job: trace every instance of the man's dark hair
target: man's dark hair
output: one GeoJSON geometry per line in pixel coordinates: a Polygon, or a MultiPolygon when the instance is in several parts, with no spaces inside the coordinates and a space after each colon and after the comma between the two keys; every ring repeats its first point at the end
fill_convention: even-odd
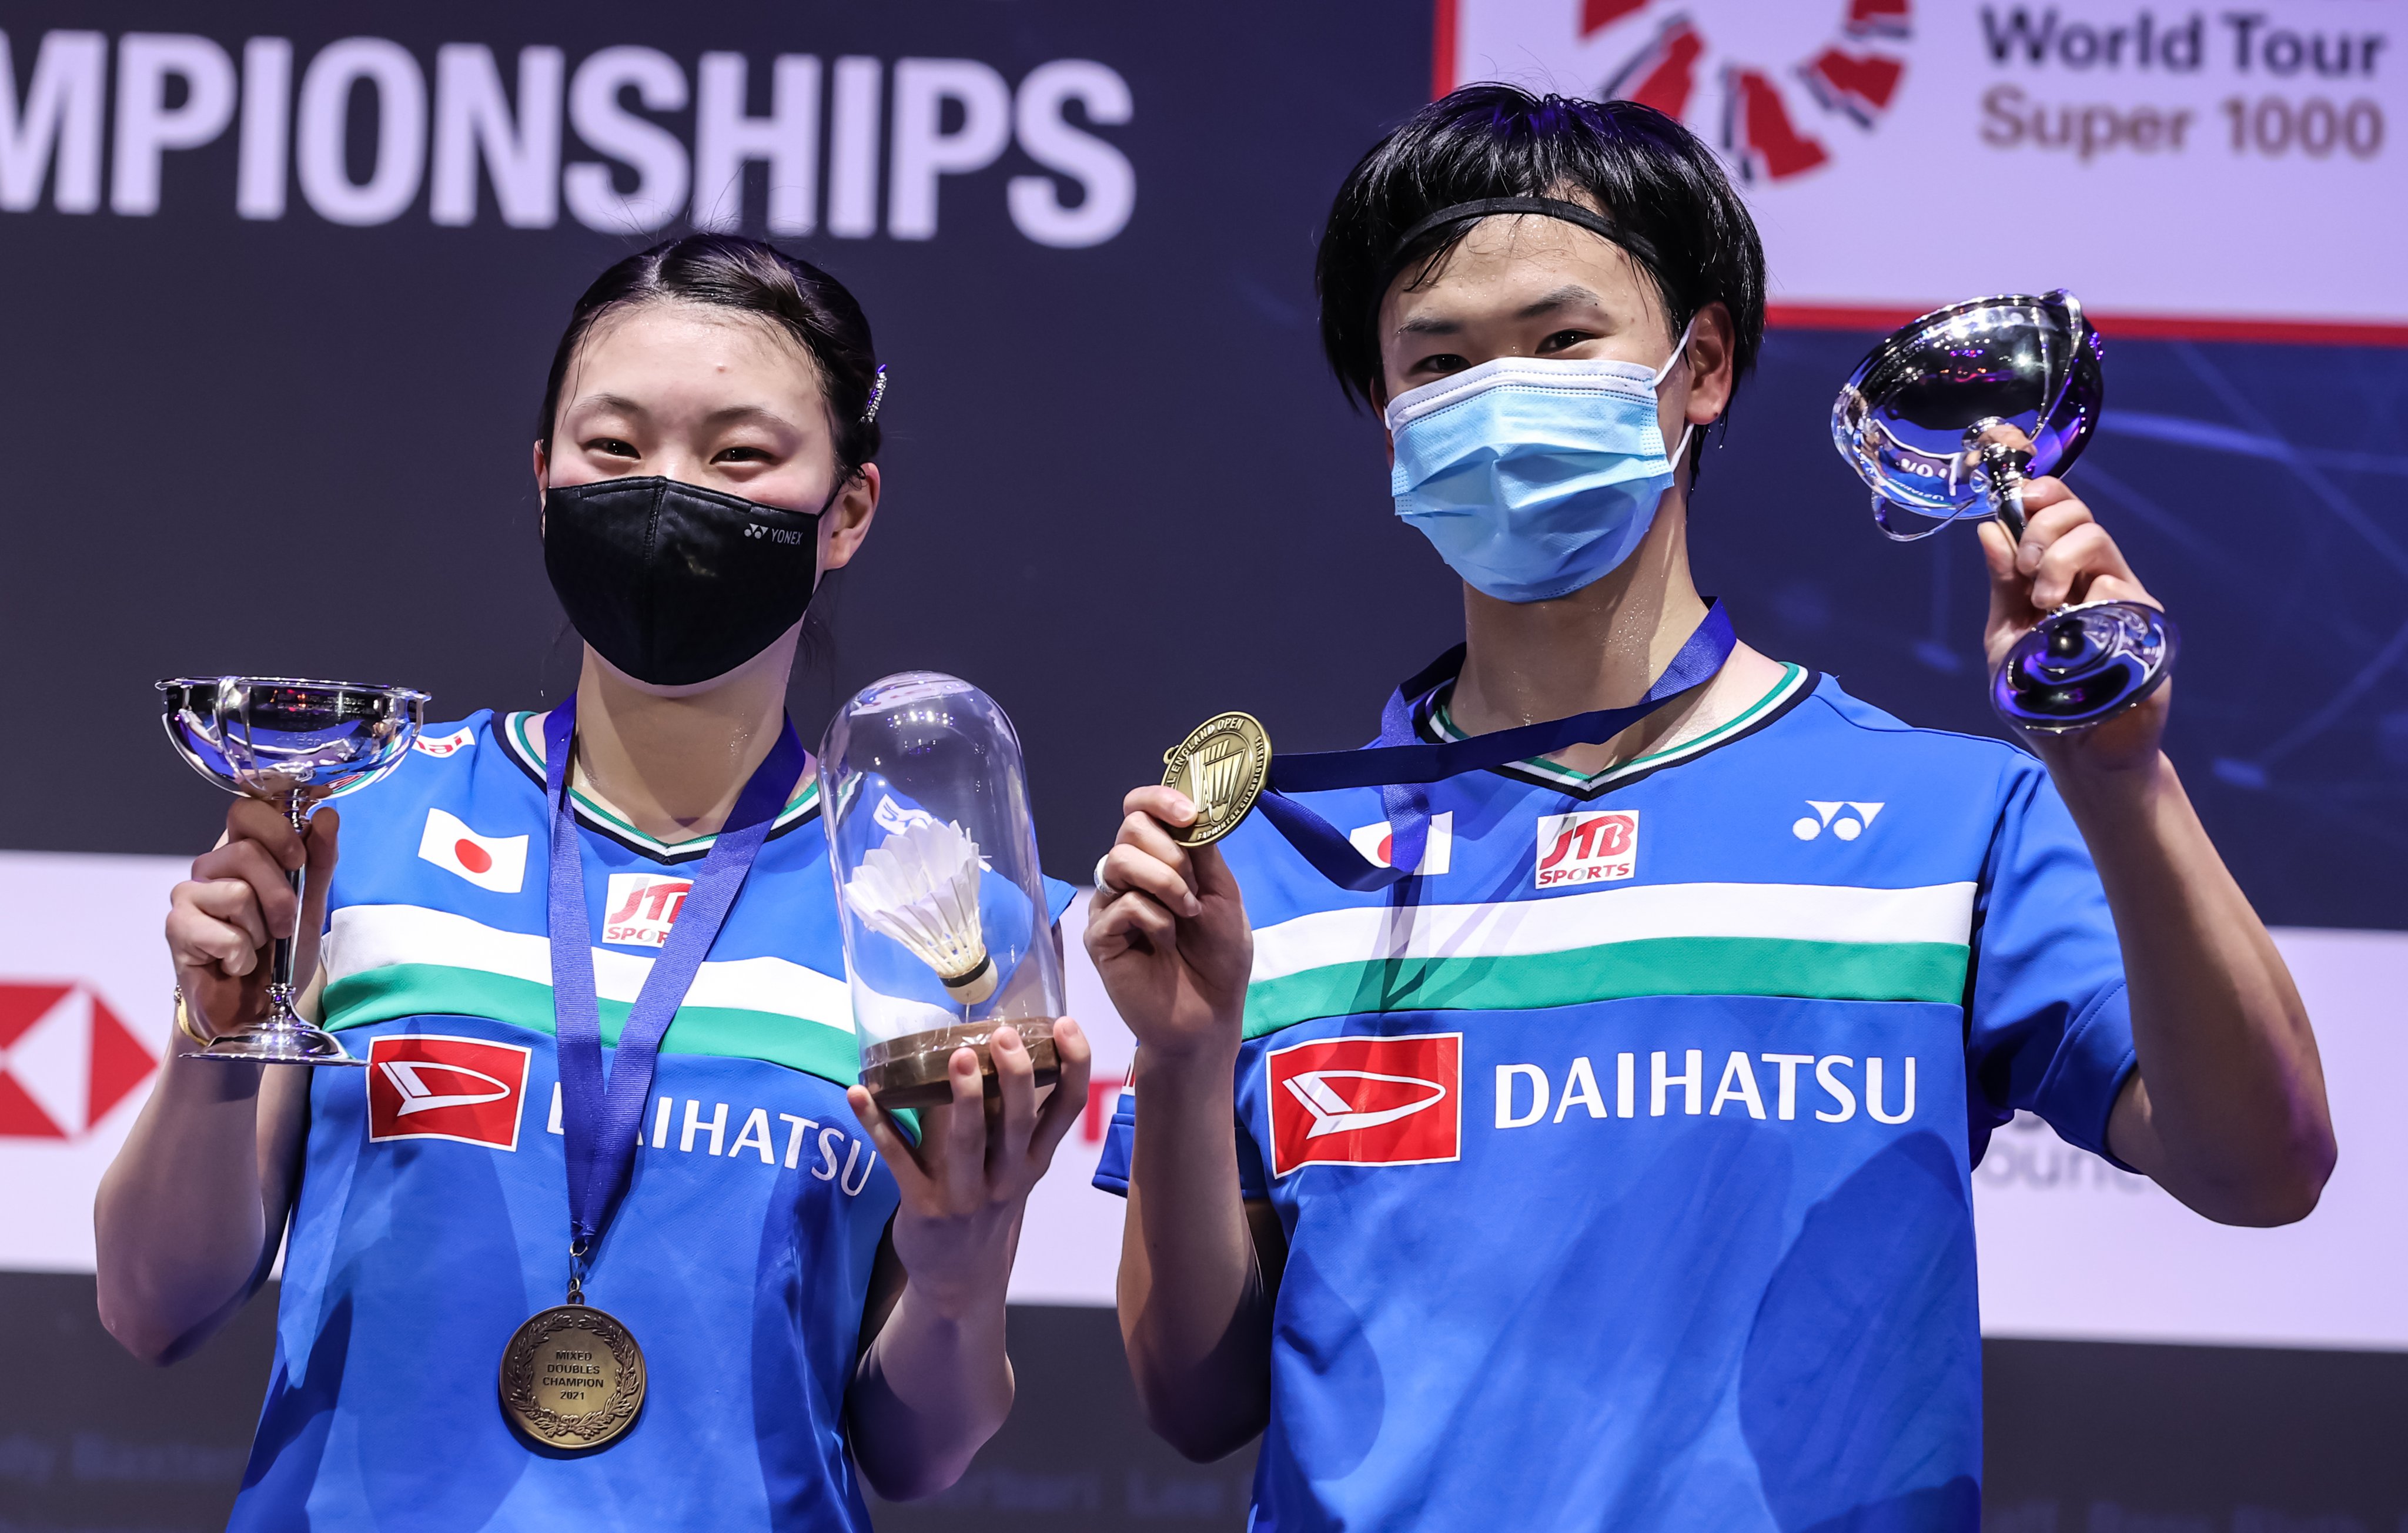
{"type": "Polygon", "coordinates": [[[1589,196],[1628,237],[1624,246],[1654,280],[1675,336],[1709,303],[1723,302],[1734,320],[1734,378],[1751,370],[1761,341],[1766,266],[1753,221],[1711,149],[1673,119],[1638,103],[1536,95],[1508,84],[1484,83],[1464,87],[1424,107],[1376,145],[1353,169],[1336,197],[1317,252],[1316,279],[1324,350],[1343,389],[1354,399],[1376,406],[1383,375],[1377,315],[1389,283],[1399,272],[1418,280],[1477,221],[1443,222],[1398,248],[1418,224],[1442,209],[1492,198],[1589,196]]]}

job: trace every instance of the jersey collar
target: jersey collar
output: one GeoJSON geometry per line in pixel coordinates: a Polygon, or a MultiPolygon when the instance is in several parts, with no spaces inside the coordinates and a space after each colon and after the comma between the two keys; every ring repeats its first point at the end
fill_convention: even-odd
{"type": "MultiPolygon", "coordinates": [[[[1521,760],[1491,770],[1517,780],[1584,798],[1705,754],[1770,724],[1813,691],[1818,678],[1804,666],[1786,662],[1782,678],[1736,716],[1694,738],[1589,775],[1543,758],[1521,760]]],[[[1449,706],[1464,652],[1460,645],[1413,680],[1429,687],[1416,706],[1415,725],[1422,738],[1438,743],[1467,738],[1452,720],[1449,706]]]]}
{"type": "MultiPolygon", "coordinates": [[[[698,860],[707,854],[717,837],[708,834],[668,843],[651,836],[572,786],[567,794],[579,824],[627,849],[654,861],[675,864],[698,860]]],[[[544,762],[537,748],[536,738],[542,715],[532,710],[508,714],[500,732],[511,758],[540,789],[544,780],[544,762]]],[[[814,814],[820,802],[816,776],[810,777],[771,824],[770,838],[781,836],[814,814]]]]}

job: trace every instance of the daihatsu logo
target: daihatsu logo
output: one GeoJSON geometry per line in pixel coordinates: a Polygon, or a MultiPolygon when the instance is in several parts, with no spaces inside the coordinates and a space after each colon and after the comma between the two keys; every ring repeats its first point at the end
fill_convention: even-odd
{"type": "Polygon", "coordinates": [[[1461,1138],[1462,1034],[1392,1036],[1354,1035],[1312,1039],[1268,1052],[1265,1081],[1273,1173],[1283,1178],[1306,1166],[1398,1167],[1457,1161],[1461,1138]]]}
{"type": "Polygon", "coordinates": [[[441,1108],[472,1106],[509,1097],[513,1088],[509,1082],[463,1066],[423,1060],[412,1061],[394,1059],[380,1062],[380,1067],[400,1095],[401,1100],[395,1116],[407,1116],[441,1108]]]}
{"type": "Polygon", "coordinates": [[[1448,1089],[1440,1082],[1412,1077],[1347,1069],[1322,1069],[1293,1076],[1281,1082],[1313,1118],[1307,1139],[1392,1123],[1430,1109],[1445,1098],[1448,1089]],[[1357,1101],[1395,1096],[1396,1093],[1378,1091],[1380,1084],[1400,1086],[1426,1093],[1411,1100],[1368,1110],[1357,1109],[1329,1082],[1340,1080],[1371,1083],[1369,1093],[1363,1086],[1350,1087],[1357,1101]]]}
{"type": "Polygon", "coordinates": [[[439,1139],[515,1151],[532,1051],[528,1047],[464,1037],[395,1033],[370,1039],[366,1089],[369,1141],[439,1139]]]}

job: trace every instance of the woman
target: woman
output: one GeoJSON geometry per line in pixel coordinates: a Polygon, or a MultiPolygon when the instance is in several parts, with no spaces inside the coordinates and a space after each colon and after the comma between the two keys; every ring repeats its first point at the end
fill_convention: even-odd
{"type": "Polygon", "coordinates": [[[858,1087],[833,886],[812,778],[782,711],[796,640],[817,580],[857,555],[876,511],[882,372],[858,305],[832,277],[751,240],[700,235],[655,247],[608,270],[579,301],[552,366],[535,458],[548,574],[585,643],[577,694],[552,715],[483,713],[427,731],[405,766],[296,837],[266,805],[237,800],[222,840],[176,890],[167,923],[184,1030],[96,1205],[102,1318],[131,1352],[161,1363],[188,1353],[247,1300],[284,1248],[277,1364],[233,1527],[867,1527],[861,1483],[898,1499],[948,1486],[1010,1409],[1004,1293],[1025,1198],[1084,1097],[1088,1047],[1073,1023],[1060,1025],[1061,1087],[1040,1104],[1026,1047],[1007,1028],[995,1038],[1000,1109],[986,1110],[971,1051],[953,1059],[953,1102],[922,1114],[916,1148],[858,1087]],[[307,863],[315,1003],[367,1071],[260,1067],[192,1058],[202,1041],[259,1014],[268,935],[294,919],[284,870],[307,863]],[[591,1371],[618,1416],[577,1440],[580,1410],[527,1384],[591,1371]],[[566,1294],[586,1330],[542,1330],[566,1294]],[[641,1346],[641,1396],[617,1345],[641,1346]]]}

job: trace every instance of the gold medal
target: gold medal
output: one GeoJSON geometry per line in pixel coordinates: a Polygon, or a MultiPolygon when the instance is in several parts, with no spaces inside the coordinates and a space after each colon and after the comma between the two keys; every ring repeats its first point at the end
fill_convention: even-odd
{"type": "Polygon", "coordinates": [[[640,1348],[627,1329],[607,1311],[578,1302],[541,1311],[517,1329],[505,1350],[499,1374],[500,1401],[506,1415],[522,1433],[547,1447],[572,1452],[598,1450],[616,1440],[635,1423],[646,1393],[646,1369],[640,1348]]]}
{"type": "Polygon", "coordinates": [[[1272,752],[1265,727],[1250,714],[1234,711],[1218,715],[1194,729],[1180,745],[1165,753],[1166,770],[1162,784],[1185,794],[1197,809],[1196,822],[1185,827],[1168,827],[1173,839],[1185,847],[1199,847],[1216,840],[1235,828],[1249,813],[1265,786],[1272,752]]]}

